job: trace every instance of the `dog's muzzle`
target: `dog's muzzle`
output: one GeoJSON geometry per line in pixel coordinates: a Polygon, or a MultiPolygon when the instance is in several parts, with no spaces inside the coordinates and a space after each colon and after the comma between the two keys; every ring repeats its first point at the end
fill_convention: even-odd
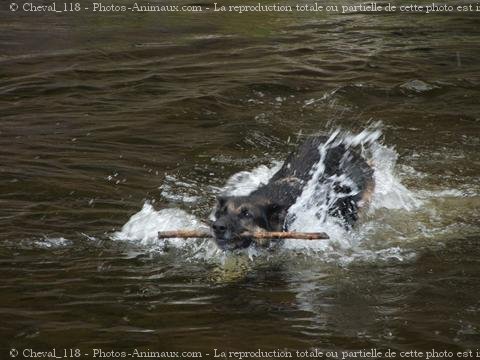
{"type": "Polygon", "coordinates": [[[252,239],[247,237],[243,237],[239,234],[235,233],[231,230],[231,224],[227,224],[226,220],[220,219],[212,223],[212,228],[216,244],[220,249],[225,250],[231,250],[249,247],[248,246],[252,243],[252,239]]]}

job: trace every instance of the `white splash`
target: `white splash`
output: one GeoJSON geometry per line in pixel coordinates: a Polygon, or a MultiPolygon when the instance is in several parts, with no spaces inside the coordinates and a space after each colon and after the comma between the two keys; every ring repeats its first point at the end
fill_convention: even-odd
{"type": "MultiPolygon", "coordinates": [[[[165,245],[164,241],[158,239],[158,231],[171,231],[183,229],[186,230],[204,230],[206,226],[199,221],[196,217],[180,209],[174,208],[163,209],[158,211],[154,209],[152,205],[147,202],[140,211],[132,216],[122,228],[121,230],[113,234],[112,239],[117,240],[136,242],[142,245],[163,247],[165,245]]],[[[177,239],[172,239],[169,244],[175,246],[182,246],[184,241],[177,239]]]]}
{"type": "Polygon", "coordinates": [[[340,198],[356,194],[358,190],[352,180],[344,176],[330,176],[323,181],[319,179],[324,175],[325,169],[324,161],[328,150],[333,147],[342,144],[347,148],[352,147],[360,148],[361,155],[368,156],[365,160],[369,162],[374,170],[375,189],[372,200],[371,209],[383,208],[412,210],[421,204],[410,191],[403,186],[394,171],[397,159],[397,154],[394,150],[383,145],[378,141],[382,133],[377,129],[366,129],[358,134],[354,134],[337,130],[331,134],[327,142],[319,146],[320,160],[312,169],[312,177],[295,203],[289,210],[290,229],[300,231],[328,231],[335,240],[340,241],[346,237],[346,233],[339,222],[327,213],[334,202],[340,198]],[[334,192],[334,183],[347,186],[352,189],[349,193],[341,194],[334,192]]]}
{"type": "Polygon", "coordinates": [[[280,169],[282,162],[273,162],[273,165],[269,167],[262,165],[250,171],[242,171],[235,174],[230,177],[221,191],[224,194],[230,196],[243,196],[249,194],[262,185],[266,184],[273,175],[280,169]]]}
{"type": "Polygon", "coordinates": [[[398,159],[398,154],[394,149],[381,144],[377,142],[373,142],[370,147],[372,156],[372,165],[374,169],[375,189],[372,200],[371,207],[372,210],[381,208],[396,209],[403,209],[407,211],[411,211],[421,206],[422,202],[414,196],[414,194],[401,184],[400,180],[395,171],[395,167],[398,159]]]}
{"type": "Polygon", "coordinates": [[[73,243],[71,241],[63,237],[54,238],[46,237],[40,240],[34,241],[33,246],[34,247],[42,248],[47,249],[53,249],[60,248],[68,246],[69,246],[73,243]]]}
{"type": "MultiPolygon", "coordinates": [[[[395,150],[384,145],[380,142],[381,132],[378,128],[368,128],[358,134],[354,134],[337,130],[331,134],[326,143],[319,146],[320,160],[312,169],[312,177],[305,187],[301,195],[289,210],[287,219],[290,230],[314,232],[319,231],[326,232],[330,237],[330,241],[310,241],[288,240],[284,242],[284,248],[289,250],[311,252],[328,259],[333,257],[342,263],[348,263],[352,260],[362,256],[372,259],[377,252],[369,250],[363,250],[357,247],[368,242],[368,237],[363,236],[367,231],[363,228],[373,225],[369,222],[359,222],[352,231],[347,231],[339,219],[329,215],[329,209],[339,198],[356,194],[358,190],[353,182],[344,176],[335,175],[319,180],[324,176],[325,168],[324,162],[328,149],[341,144],[348,148],[353,147],[361,154],[374,170],[375,187],[368,213],[372,215],[377,210],[382,208],[403,210],[409,212],[418,208],[422,204],[401,182],[395,171],[398,156],[395,150]],[[341,194],[334,192],[334,183],[352,188],[349,193],[341,194]],[[354,249],[357,253],[346,255],[354,249]]],[[[380,257],[389,252],[387,243],[387,248],[379,250],[378,255],[380,257]]],[[[381,231],[379,226],[375,226],[375,231],[381,231]]]]}

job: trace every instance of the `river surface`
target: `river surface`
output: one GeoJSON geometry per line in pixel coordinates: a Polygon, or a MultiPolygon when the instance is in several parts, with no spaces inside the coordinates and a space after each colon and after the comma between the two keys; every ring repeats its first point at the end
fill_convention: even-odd
{"type": "Polygon", "coordinates": [[[3,1],[0,13],[0,359],[7,359],[10,348],[44,350],[80,349],[85,358],[93,358],[93,348],[108,351],[200,351],[208,359],[217,351],[292,350],[338,351],[323,358],[342,358],[341,351],[377,348],[383,351],[475,351],[480,345],[480,100],[480,18],[478,13],[389,14],[349,13],[191,13],[43,13],[11,12],[3,1]],[[304,134],[328,134],[337,129],[367,136],[377,131],[371,150],[378,184],[371,210],[351,234],[329,226],[332,239],[322,244],[288,241],[272,251],[224,254],[208,241],[162,242],[154,238],[157,230],[199,227],[208,218],[218,192],[251,190],[267,179],[304,134]]]}

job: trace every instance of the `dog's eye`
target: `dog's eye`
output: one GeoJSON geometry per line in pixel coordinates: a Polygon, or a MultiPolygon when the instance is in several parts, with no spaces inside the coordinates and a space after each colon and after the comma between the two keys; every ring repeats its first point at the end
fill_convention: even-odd
{"type": "Polygon", "coordinates": [[[251,212],[248,211],[250,210],[244,209],[241,211],[241,215],[244,217],[248,218],[252,218],[253,216],[251,212]]]}

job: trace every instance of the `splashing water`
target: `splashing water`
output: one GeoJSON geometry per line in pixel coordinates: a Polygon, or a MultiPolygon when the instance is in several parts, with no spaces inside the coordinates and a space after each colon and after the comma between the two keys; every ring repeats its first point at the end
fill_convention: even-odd
{"type": "MultiPolygon", "coordinates": [[[[312,232],[323,231],[329,234],[331,241],[344,248],[350,248],[353,244],[354,236],[355,232],[351,233],[346,230],[340,220],[330,215],[329,211],[338,199],[354,195],[359,191],[355,183],[345,175],[334,175],[324,178],[325,170],[325,158],[329,149],[341,145],[347,148],[353,148],[364,156],[374,170],[375,188],[370,207],[370,213],[379,208],[398,209],[411,211],[418,207],[420,203],[407,188],[403,186],[394,171],[398,156],[394,149],[385,146],[380,143],[381,131],[377,129],[366,129],[358,134],[354,134],[337,130],[333,132],[325,143],[319,146],[320,160],[311,170],[312,176],[294,205],[288,210],[287,221],[290,230],[312,232]],[[340,186],[352,189],[347,193],[340,193],[334,190],[340,186]]],[[[323,251],[329,249],[331,244],[319,242],[295,241],[287,241],[285,246],[291,249],[301,247],[323,251]]]]}
{"type": "Polygon", "coordinates": [[[266,184],[269,180],[282,166],[282,162],[277,161],[270,167],[263,165],[256,168],[251,171],[242,171],[231,176],[222,190],[222,193],[231,196],[244,196],[249,194],[259,187],[266,184]]]}
{"type": "Polygon", "coordinates": [[[370,147],[372,156],[372,162],[374,169],[375,190],[370,208],[371,211],[379,208],[396,209],[402,209],[407,211],[411,211],[421,206],[422,202],[414,196],[412,192],[407,189],[400,181],[395,172],[395,168],[398,158],[397,152],[392,148],[387,147],[376,142],[373,142],[370,147]]]}
{"type": "MultiPolygon", "coordinates": [[[[379,251],[361,247],[370,237],[375,237],[375,232],[382,232],[382,224],[373,219],[359,224],[349,233],[337,219],[329,215],[328,210],[338,197],[353,195],[357,190],[355,184],[345,176],[333,176],[324,181],[319,182],[325,170],[324,160],[328,149],[341,144],[348,148],[354,148],[368,160],[374,170],[375,189],[368,214],[371,218],[380,209],[386,209],[412,212],[422,204],[403,184],[394,171],[398,156],[395,150],[382,144],[380,140],[381,130],[368,128],[357,134],[336,130],[330,136],[327,142],[319,147],[320,160],[312,169],[312,178],[306,185],[301,195],[288,212],[289,229],[301,231],[325,231],[330,235],[330,241],[287,240],[280,246],[280,251],[316,255],[327,261],[331,260],[346,263],[360,259],[369,260],[377,258],[388,259],[402,259],[402,249],[397,246],[389,246],[387,242],[379,251]],[[347,194],[334,193],[332,184],[349,185],[352,190],[347,194]]],[[[207,226],[195,217],[182,210],[174,208],[156,211],[151,204],[145,203],[141,211],[133,215],[120,231],[113,235],[114,240],[132,241],[148,247],[164,248],[166,241],[157,239],[157,231],[188,229],[203,229],[207,226]]],[[[247,195],[260,186],[268,182],[281,166],[281,162],[276,162],[270,166],[263,165],[252,170],[239,172],[230,177],[221,192],[231,196],[247,195]]],[[[213,242],[203,241],[189,242],[197,259],[201,246],[208,249],[202,253],[210,256],[223,256],[221,251],[217,250],[213,242]]],[[[169,245],[187,249],[186,242],[179,239],[169,240],[169,245]]],[[[247,253],[251,258],[260,255],[256,250],[248,249],[247,253]]],[[[411,258],[411,252],[406,250],[405,259],[411,258]]]]}
{"type": "MultiPolygon", "coordinates": [[[[113,234],[112,238],[115,240],[133,241],[145,246],[151,246],[163,249],[164,242],[158,240],[158,231],[169,231],[181,229],[190,230],[201,230],[206,227],[194,216],[180,209],[172,208],[156,211],[150,203],[146,202],[138,213],[134,214],[122,228],[121,230],[113,234]]],[[[183,242],[179,239],[172,239],[172,245],[182,246],[183,242]]]]}

